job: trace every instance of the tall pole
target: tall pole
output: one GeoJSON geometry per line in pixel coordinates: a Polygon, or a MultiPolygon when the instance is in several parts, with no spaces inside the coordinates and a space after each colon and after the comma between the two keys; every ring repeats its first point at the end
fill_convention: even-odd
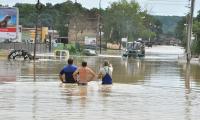
{"type": "Polygon", "coordinates": [[[51,52],[51,44],[52,38],[52,34],[51,34],[47,37],[49,37],[49,52],[51,52]]]}
{"type": "Polygon", "coordinates": [[[100,55],[101,53],[101,31],[102,27],[101,22],[101,0],[99,0],[99,32],[100,46],[100,55]]]}
{"type": "Polygon", "coordinates": [[[191,57],[191,48],[190,50],[191,44],[192,30],[193,18],[194,6],[195,0],[191,0],[191,4],[189,16],[188,23],[188,31],[187,46],[187,54],[186,52],[187,58],[187,62],[190,63],[191,57]]]}
{"type": "Polygon", "coordinates": [[[35,61],[36,57],[36,44],[38,36],[38,21],[41,8],[42,10],[42,5],[39,0],[38,0],[35,6],[37,10],[37,15],[36,22],[35,35],[34,48],[34,54],[33,58],[35,61]]]}
{"type": "Polygon", "coordinates": [[[36,23],[35,34],[34,47],[34,54],[33,58],[35,61],[36,55],[36,45],[38,33],[38,16],[37,14],[36,23]]]}

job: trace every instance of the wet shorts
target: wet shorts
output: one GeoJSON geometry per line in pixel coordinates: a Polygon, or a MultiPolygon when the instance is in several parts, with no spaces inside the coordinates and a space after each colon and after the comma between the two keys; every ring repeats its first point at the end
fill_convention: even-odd
{"type": "Polygon", "coordinates": [[[87,85],[87,83],[78,83],[78,85],[83,86],[87,85]]]}

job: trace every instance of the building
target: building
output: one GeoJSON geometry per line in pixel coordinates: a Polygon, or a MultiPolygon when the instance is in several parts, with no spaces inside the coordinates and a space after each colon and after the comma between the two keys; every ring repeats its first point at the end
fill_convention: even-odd
{"type": "Polygon", "coordinates": [[[79,18],[75,17],[71,19],[68,26],[69,28],[68,38],[70,43],[75,43],[84,44],[85,37],[99,38],[98,37],[98,20],[97,16],[96,18],[90,18],[86,16],[82,16],[82,18],[79,18]]]}

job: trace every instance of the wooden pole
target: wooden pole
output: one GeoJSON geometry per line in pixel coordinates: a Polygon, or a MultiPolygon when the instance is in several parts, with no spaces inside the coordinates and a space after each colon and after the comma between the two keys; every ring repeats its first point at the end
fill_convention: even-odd
{"type": "Polygon", "coordinates": [[[191,44],[192,30],[193,18],[194,6],[195,0],[191,0],[191,4],[189,16],[188,23],[188,31],[187,46],[187,54],[186,52],[187,58],[187,62],[190,63],[191,57],[191,44]]]}

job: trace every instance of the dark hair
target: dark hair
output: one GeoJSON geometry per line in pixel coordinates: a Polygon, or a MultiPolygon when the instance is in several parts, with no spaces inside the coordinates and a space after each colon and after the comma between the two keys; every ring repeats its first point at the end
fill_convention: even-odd
{"type": "Polygon", "coordinates": [[[6,18],[11,19],[11,16],[7,15],[9,16],[6,16],[6,18]]]}
{"type": "Polygon", "coordinates": [[[9,19],[10,21],[11,17],[10,15],[6,15],[4,18],[4,20],[9,19]]]}
{"type": "Polygon", "coordinates": [[[87,62],[85,61],[82,62],[82,67],[86,67],[87,66],[87,62]]]}
{"type": "Polygon", "coordinates": [[[105,60],[103,65],[105,66],[109,66],[109,61],[107,60],[105,60]]]}
{"type": "Polygon", "coordinates": [[[71,64],[69,65],[73,64],[73,59],[71,58],[68,59],[68,64],[71,64]]]}

